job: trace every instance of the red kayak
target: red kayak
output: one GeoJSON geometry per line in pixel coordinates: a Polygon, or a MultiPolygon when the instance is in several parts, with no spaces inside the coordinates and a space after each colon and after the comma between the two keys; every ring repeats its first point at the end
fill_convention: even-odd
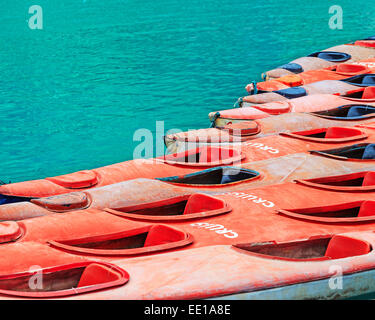
{"type": "Polygon", "coordinates": [[[334,66],[335,65],[345,63],[350,63],[374,57],[375,40],[374,36],[369,38],[356,41],[353,43],[336,46],[319,52],[315,52],[305,57],[299,58],[272,70],[268,71],[263,74],[263,78],[267,80],[289,75],[298,74],[310,70],[315,70],[334,66]]]}
{"type": "MultiPolygon", "coordinates": [[[[177,193],[182,197],[196,193],[215,194],[236,191],[292,181],[299,179],[307,179],[361,172],[373,170],[375,163],[375,156],[371,159],[360,160],[354,153],[342,154],[338,157],[323,151],[317,153],[299,153],[266,160],[244,163],[240,167],[230,166],[223,166],[211,168],[180,176],[174,176],[157,179],[135,179],[102,187],[43,198],[35,198],[28,201],[0,205],[0,220],[12,220],[16,221],[63,212],[91,209],[104,209],[110,207],[115,209],[135,205],[139,200],[139,195],[147,195],[143,198],[149,202],[159,201],[160,197],[165,198],[174,197],[177,193]]],[[[335,149],[335,153],[341,153],[335,149]]]]}
{"type": "Polygon", "coordinates": [[[375,73],[375,58],[370,59],[364,60],[349,64],[346,63],[340,64],[322,69],[315,70],[311,70],[297,74],[291,74],[278,78],[262,82],[248,84],[246,87],[247,91],[252,94],[260,92],[275,91],[304,85],[325,80],[341,80],[363,74],[375,73]]]}
{"type": "MultiPolygon", "coordinates": [[[[86,190],[93,187],[98,187],[137,178],[159,178],[177,175],[183,175],[214,167],[226,165],[238,165],[243,163],[267,159],[295,153],[306,152],[310,150],[322,150],[347,146],[355,143],[364,145],[374,141],[373,135],[375,131],[373,127],[369,126],[365,128],[345,127],[334,127],[300,132],[284,133],[277,136],[270,136],[252,140],[231,148],[204,146],[178,153],[168,155],[154,159],[137,159],[96,169],[83,171],[60,176],[37,180],[16,183],[0,186],[0,191],[2,203],[7,203],[23,201],[33,198],[38,198],[67,193],[73,191],[86,190]]],[[[372,157],[372,150],[370,145],[363,153],[364,158],[372,157]]]]}
{"type": "MultiPolygon", "coordinates": [[[[272,116],[289,113],[304,112],[315,112],[329,115],[330,111],[341,107],[360,106],[365,108],[368,106],[375,106],[375,87],[368,87],[370,88],[361,89],[346,96],[340,96],[324,94],[318,94],[286,101],[279,101],[255,105],[250,104],[245,107],[239,108],[233,108],[225,110],[211,112],[209,115],[213,127],[222,127],[227,124],[243,121],[263,119],[272,116]]],[[[334,116],[340,116],[340,112],[332,111],[334,116]]],[[[356,113],[354,115],[356,118],[362,114],[356,113]]]]}
{"type": "MultiPolygon", "coordinates": [[[[151,202],[145,200],[142,191],[133,190],[138,199],[130,206],[113,209],[100,210],[92,209],[55,214],[19,222],[12,221],[0,223],[0,254],[8,259],[0,259],[0,297],[50,298],[69,297],[76,299],[197,299],[242,294],[250,298],[258,292],[270,294],[270,289],[277,288],[288,290],[287,286],[304,284],[303,297],[311,296],[314,291],[315,281],[331,278],[334,274],[331,266],[339,267],[344,276],[370,271],[374,274],[375,260],[373,251],[375,219],[374,211],[375,173],[370,170],[353,174],[317,178],[221,194],[213,196],[197,193],[183,197],[178,193],[171,197],[161,197],[151,202]],[[38,273],[43,275],[43,287],[30,282],[38,273]]],[[[360,283],[355,284],[352,291],[345,290],[346,294],[356,295],[363,291],[360,283]]],[[[367,283],[367,291],[374,291],[375,287],[367,283]]]]}
{"type": "Polygon", "coordinates": [[[300,238],[285,242],[275,242],[271,239],[263,245],[274,246],[264,253],[251,242],[228,245],[209,246],[178,252],[174,252],[129,259],[118,259],[113,263],[104,262],[99,258],[86,259],[79,256],[61,252],[35,242],[22,243],[17,246],[7,247],[2,253],[12,257],[1,264],[5,270],[12,261],[16,267],[14,271],[4,270],[0,278],[0,299],[31,299],[112,300],[117,299],[140,300],[224,299],[273,300],[330,299],[351,298],[359,295],[371,293],[375,290],[373,284],[375,257],[372,249],[375,245],[373,231],[323,235],[319,238],[300,238]],[[50,267],[51,263],[38,259],[37,253],[55,259],[54,267],[50,267]],[[301,256],[301,249],[314,251],[319,251],[321,255],[301,256]],[[283,257],[280,252],[289,247],[293,249],[293,257],[283,257]],[[31,253],[24,261],[16,260],[15,255],[31,253]],[[38,283],[43,283],[48,290],[39,289],[38,283]],[[38,264],[30,271],[30,265],[38,260],[38,264]],[[34,284],[31,291],[29,283],[34,284]],[[340,283],[344,285],[342,291],[340,283]]]}
{"type": "MultiPolygon", "coordinates": [[[[310,130],[335,126],[343,127],[348,126],[367,125],[373,122],[375,114],[375,106],[358,104],[346,104],[333,109],[311,112],[300,112],[286,113],[282,114],[249,121],[249,115],[245,112],[252,108],[234,109],[216,113],[215,115],[210,114],[212,121],[212,128],[193,130],[168,135],[164,137],[164,141],[170,153],[194,148],[200,145],[231,145],[263,137],[294,131],[301,131],[310,130]]],[[[336,102],[339,104],[345,101],[338,98],[336,102]]],[[[314,99],[311,101],[319,101],[314,99]]]]}
{"type": "Polygon", "coordinates": [[[375,86],[363,89],[357,90],[350,94],[345,96],[341,96],[325,94],[318,94],[285,101],[280,101],[272,102],[256,105],[244,101],[241,108],[235,108],[219,111],[211,112],[209,116],[211,120],[216,122],[223,118],[237,120],[235,119],[248,120],[261,119],[273,115],[277,115],[286,113],[303,112],[313,112],[326,111],[337,108],[341,106],[354,105],[367,105],[374,106],[375,102],[375,86]]]}
{"type": "Polygon", "coordinates": [[[343,80],[325,80],[312,83],[303,86],[293,87],[285,89],[267,92],[260,91],[256,94],[246,96],[241,98],[236,102],[235,106],[244,107],[276,102],[288,102],[294,99],[319,94],[323,94],[338,95],[347,98],[367,100],[371,100],[374,101],[374,91],[370,88],[373,88],[375,84],[375,74],[366,74],[353,77],[343,80]]]}

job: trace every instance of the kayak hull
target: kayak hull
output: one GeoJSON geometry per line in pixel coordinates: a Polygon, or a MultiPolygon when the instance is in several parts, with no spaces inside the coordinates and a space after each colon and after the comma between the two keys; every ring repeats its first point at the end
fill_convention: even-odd
{"type": "Polygon", "coordinates": [[[136,204],[141,201],[140,195],[144,195],[144,201],[153,202],[163,199],[178,196],[182,197],[196,193],[215,194],[254,188],[293,181],[297,179],[307,179],[347,174],[373,170],[375,161],[368,162],[341,160],[305,153],[300,153],[271,159],[241,164],[241,169],[248,169],[260,174],[252,179],[231,183],[223,184],[204,184],[192,181],[182,182],[186,176],[174,177],[179,179],[166,179],[162,181],[150,179],[136,179],[89,190],[82,192],[67,193],[67,195],[36,199],[32,202],[23,202],[0,205],[0,220],[9,220],[18,221],[48,215],[53,215],[60,212],[70,212],[76,210],[119,208],[128,207],[136,204]],[[83,202],[81,206],[76,205],[76,194],[81,194],[90,200],[87,203],[83,202]]]}
{"type": "MultiPolygon", "coordinates": [[[[230,110],[227,112],[220,113],[220,117],[215,119],[216,128],[202,129],[194,130],[168,135],[164,137],[165,144],[169,153],[179,152],[205,145],[220,146],[230,146],[239,145],[248,141],[254,141],[260,138],[268,137],[288,132],[310,130],[335,126],[341,127],[367,125],[373,123],[374,119],[371,114],[363,118],[351,119],[332,117],[327,117],[311,113],[303,113],[299,112],[283,114],[256,120],[254,121],[259,129],[257,133],[242,136],[240,131],[236,136],[224,127],[231,123],[249,122],[248,116],[246,112],[248,108],[244,108],[244,110],[240,109],[230,110]]],[[[343,101],[339,102],[336,104],[341,106],[343,101]]]]}
{"type": "MultiPolygon", "coordinates": [[[[282,90],[260,93],[243,97],[239,101],[239,105],[242,107],[252,107],[258,105],[269,103],[283,101],[281,102],[287,103],[295,99],[302,97],[309,97],[318,94],[323,94],[338,95],[350,98],[350,95],[358,96],[359,92],[363,92],[363,96],[368,96],[367,102],[374,102],[375,97],[373,92],[370,93],[373,87],[373,82],[366,86],[364,86],[354,83],[348,83],[343,81],[333,80],[324,80],[298,87],[288,88],[286,92],[282,90]],[[366,89],[369,93],[365,93],[366,89]]],[[[372,74],[368,76],[375,76],[372,74]]]]}
{"type": "Polygon", "coordinates": [[[272,136],[255,139],[230,148],[204,146],[179,153],[171,154],[161,158],[132,160],[117,164],[92,170],[82,171],[62,176],[10,184],[0,186],[0,194],[10,197],[20,197],[39,198],[68,193],[74,191],[85,191],[94,187],[99,187],[120,182],[138,178],[158,178],[183,175],[219,166],[230,165],[236,166],[245,163],[279,157],[285,155],[324,149],[337,148],[355,143],[371,143],[374,132],[373,128],[344,128],[333,127],[322,130],[335,134],[338,138],[310,138],[304,135],[309,133],[293,135],[286,133],[282,135],[272,136]],[[96,182],[91,185],[91,181],[96,182]]]}
{"type": "Polygon", "coordinates": [[[342,80],[357,75],[371,73],[375,70],[375,58],[371,59],[363,60],[349,64],[345,63],[321,69],[307,71],[297,74],[292,73],[286,76],[262,82],[256,83],[257,91],[256,91],[253,83],[246,86],[246,90],[250,93],[258,92],[259,91],[275,91],[297,86],[301,86],[312,83],[325,80],[342,80]]]}
{"type": "MultiPolygon", "coordinates": [[[[264,72],[264,77],[269,80],[305,71],[320,69],[329,67],[334,65],[338,63],[329,61],[315,57],[301,57],[290,62],[289,64],[297,64],[301,69],[293,72],[288,70],[285,68],[278,68],[264,72]]],[[[351,58],[342,62],[343,63],[350,63],[355,62],[360,60],[369,59],[374,57],[374,52],[372,46],[371,48],[372,41],[359,41],[354,44],[347,44],[335,46],[324,50],[323,51],[339,52],[349,54],[351,58]]]]}
{"type": "MultiPolygon", "coordinates": [[[[375,191],[375,185],[359,187],[355,190],[349,186],[330,190],[301,184],[287,183],[286,184],[228,193],[214,196],[228,204],[233,210],[214,216],[189,220],[163,220],[163,225],[192,236],[193,241],[182,247],[171,247],[153,252],[153,245],[135,253],[125,253],[121,250],[113,251],[114,247],[105,249],[87,245],[80,247],[80,243],[107,239],[109,235],[130,234],[124,230],[140,230],[151,225],[159,225],[161,217],[157,219],[129,217],[126,210],[88,210],[57,214],[23,221],[21,226],[25,234],[14,243],[2,244],[0,252],[5,259],[0,259],[0,298],[4,299],[18,295],[22,297],[25,293],[4,291],[3,278],[14,277],[35,265],[41,269],[86,262],[109,263],[127,273],[130,281],[114,287],[87,292],[72,292],[63,299],[181,299],[236,298],[256,299],[264,297],[280,299],[285,292],[294,299],[350,297],[374,291],[375,285],[371,280],[365,288],[363,284],[372,275],[375,265],[375,252],[371,249],[375,244],[375,235],[373,231],[375,219],[371,216],[359,223],[354,220],[337,220],[321,222],[298,219],[280,214],[280,207],[292,210],[308,206],[315,209],[336,207],[341,211],[349,201],[364,203],[365,199],[372,199],[375,191]],[[333,239],[340,239],[341,245],[320,258],[285,258],[251,249],[261,246],[279,246],[328,242],[328,247],[333,239]],[[346,290],[335,292],[340,289],[334,280],[339,270],[346,290]],[[333,285],[330,290],[316,291],[322,284],[333,285]],[[301,289],[291,296],[290,286],[295,286],[301,289]],[[25,257],[18,263],[14,263],[21,253],[25,257]]],[[[46,298],[61,298],[52,291],[46,298]]]]}

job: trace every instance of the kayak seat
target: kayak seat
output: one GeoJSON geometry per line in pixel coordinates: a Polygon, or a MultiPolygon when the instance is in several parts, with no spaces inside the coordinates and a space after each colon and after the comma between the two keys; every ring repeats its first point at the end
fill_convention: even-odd
{"type": "Polygon", "coordinates": [[[360,74],[362,75],[358,75],[345,79],[341,80],[339,80],[355,86],[365,87],[372,86],[374,86],[375,84],[375,75],[373,74],[360,74]]]}
{"type": "Polygon", "coordinates": [[[306,185],[314,187],[332,190],[342,191],[346,190],[350,191],[357,190],[370,190],[375,189],[375,171],[365,171],[363,172],[351,173],[342,175],[317,178],[302,180],[297,179],[296,182],[306,185]]]}
{"type": "Polygon", "coordinates": [[[375,100],[375,84],[371,84],[373,85],[367,87],[363,89],[358,89],[350,91],[348,91],[345,95],[341,96],[343,97],[366,100],[375,100]]]}
{"type": "Polygon", "coordinates": [[[364,175],[363,179],[362,186],[374,186],[375,184],[375,172],[368,172],[364,175]]]}
{"type": "Polygon", "coordinates": [[[78,239],[66,239],[62,241],[49,240],[48,244],[54,247],[69,251],[74,253],[95,255],[102,256],[114,255],[119,256],[128,256],[160,251],[183,246],[190,244],[193,240],[190,234],[184,232],[165,225],[153,224],[148,226],[144,225],[129,229],[125,229],[121,232],[116,232],[111,234],[105,233],[78,239]]]}
{"type": "MultiPolygon", "coordinates": [[[[129,281],[129,274],[124,270],[113,264],[102,262],[83,261],[64,264],[57,264],[51,267],[44,268],[38,267],[37,269],[43,278],[43,285],[35,288],[30,288],[30,282],[34,274],[31,270],[27,272],[18,272],[6,275],[0,277],[0,291],[7,296],[13,296],[17,298],[23,297],[28,299],[43,298],[60,298],[66,296],[74,296],[82,293],[86,293],[98,290],[103,290],[112,287],[123,285],[129,281]]],[[[31,251],[35,250],[33,245],[31,251]]]]}
{"type": "Polygon", "coordinates": [[[153,225],[148,232],[144,245],[144,247],[148,247],[153,246],[160,245],[168,243],[180,241],[184,239],[185,239],[185,234],[182,232],[178,230],[162,225],[153,225]]]}
{"type": "Polygon", "coordinates": [[[353,106],[348,109],[347,118],[354,118],[359,117],[373,113],[375,113],[375,107],[369,106],[353,106]]]}
{"type": "Polygon", "coordinates": [[[375,201],[365,201],[361,204],[360,209],[358,215],[358,217],[362,217],[373,216],[375,215],[375,201]]]}
{"type": "MultiPolygon", "coordinates": [[[[363,92],[362,99],[375,99],[375,87],[367,87],[363,92]]],[[[375,86],[375,83],[374,84],[375,86]]]]}
{"type": "Polygon", "coordinates": [[[307,56],[312,57],[316,57],[327,61],[334,62],[344,62],[350,59],[351,59],[351,55],[347,54],[347,53],[331,51],[322,51],[320,52],[316,52],[309,55],[307,56]]]}
{"type": "Polygon", "coordinates": [[[321,238],[283,242],[269,241],[265,242],[249,243],[235,244],[234,247],[247,251],[251,253],[263,256],[270,259],[301,261],[312,261],[327,260],[330,258],[325,256],[326,249],[331,238],[332,237],[323,237],[321,238]]]}
{"type": "Polygon", "coordinates": [[[362,158],[363,160],[368,159],[375,159],[375,144],[369,144],[365,147],[362,158]]]}
{"type": "Polygon", "coordinates": [[[299,261],[313,261],[337,259],[368,254],[372,249],[370,244],[365,241],[342,235],[334,235],[326,237],[324,236],[314,237],[314,236],[306,240],[302,240],[283,242],[278,242],[272,241],[264,242],[235,244],[233,246],[239,249],[247,251],[254,254],[261,255],[267,258],[272,259],[299,261]]]}
{"type": "Polygon", "coordinates": [[[282,65],[277,68],[280,69],[284,69],[293,73],[300,73],[304,71],[303,67],[300,65],[296,63],[288,63],[283,65],[282,65]]]}
{"type": "Polygon", "coordinates": [[[235,176],[231,175],[223,174],[221,179],[220,184],[224,184],[231,183],[238,181],[235,176]]]}
{"type": "MultiPolygon", "coordinates": [[[[289,210],[280,209],[279,213],[288,217],[302,219],[310,221],[329,223],[345,223],[343,222],[352,223],[355,221],[361,222],[368,221],[375,221],[375,201],[372,201],[361,201],[351,202],[344,204],[335,205],[319,207],[295,209],[289,210]]],[[[330,189],[335,191],[335,188],[330,189]]]]}
{"type": "Polygon", "coordinates": [[[329,257],[332,259],[337,259],[355,256],[367,254],[371,251],[371,246],[366,242],[352,238],[340,235],[334,235],[331,239],[329,243],[326,251],[325,256],[329,257]]]}
{"type": "Polygon", "coordinates": [[[288,99],[292,99],[300,97],[306,96],[307,94],[306,90],[302,87],[292,87],[290,88],[285,89],[274,91],[274,92],[288,99]]]}
{"type": "Polygon", "coordinates": [[[365,116],[369,114],[375,113],[375,107],[371,106],[372,105],[358,104],[349,104],[347,105],[343,105],[339,107],[333,109],[313,112],[311,112],[311,114],[316,115],[327,118],[340,119],[349,118],[347,119],[352,119],[361,117],[365,116]]]}
{"type": "MultiPolygon", "coordinates": [[[[164,200],[148,203],[141,203],[134,206],[106,209],[106,211],[118,216],[129,217],[136,219],[158,221],[185,220],[198,218],[202,218],[214,215],[225,214],[231,212],[231,207],[222,200],[205,194],[196,193],[194,194],[163,199],[164,200]]],[[[154,242],[155,232],[162,229],[152,229],[148,234],[146,232],[144,240],[146,246],[150,241],[154,242]]],[[[174,232],[176,235],[176,231],[172,229],[172,231],[164,232],[167,233],[174,232]]]]}
{"type": "Polygon", "coordinates": [[[370,86],[375,85],[375,75],[364,75],[363,77],[362,84],[364,84],[370,86]]]}
{"type": "Polygon", "coordinates": [[[334,139],[345,138],[362,135],[364,133],[363,132],[357,129],[354,129],[342,127],[330,127],[329,129],[328,127],[325,133],[325,139],[334,139]]]}
{"type": "Polygon", "coordinates": [[[220,200],[203,194],[194,194],[189,197],[189,198],[186,204],[183,214],[184,215],[209,211],[216,210],[223,208],[224,203],[220,200]]]}
{"type": "Polygon", "coordinates": [[[320,154],[324,156],[333,157],[340,157],[349,159],[368,160],[375,160],[375,144],[367,143],[361,144],[355,144],[350,146],[334,149],[317,151],[315,150],[310,151],[311,153],[320,154]]]}
{"type": "Polygon", "coordinates": [[[84,287],[91,286],[99,284],[104,283],[115,281],[121,279],[121,276],[108,267],[94,263],[92,263],[85,268],[82,274],[78,283],[77,287],[84,287]]]}

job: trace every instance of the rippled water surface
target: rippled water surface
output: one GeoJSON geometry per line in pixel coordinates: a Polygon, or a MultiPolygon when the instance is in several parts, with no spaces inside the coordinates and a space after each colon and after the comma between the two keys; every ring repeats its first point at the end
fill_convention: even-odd
{"type": "Polygon", "coordinates": [[[139,128],[147,128],[155,133],[155,121],[164,121],[165,129],[178,128],[184,130],[209,126],[207,112],[231,107],[236,98],[245,94],[244,87],[250,80],[259,80],[261,72],[300,56],[338,44],[375,34],[375,18],[373,1],[339,1],[344,11],[344,30],[331,30],[328,26],[328,1],[317,0],[307,4],[303,1],[198,0],[180,1],[175,0],[141,1],[100,0],[28,1],[7,1],[1,6],[0,51],[0,141],[2,160],[0,179],[17,181],[61,174],[82,169],[87,169],[131,159],[135,147],[139,142],[133,141],[133,133],[139,128]],[[39,4],[43,9],[43,30],[30,30],[27,23],[30,4],[39,4]]]}

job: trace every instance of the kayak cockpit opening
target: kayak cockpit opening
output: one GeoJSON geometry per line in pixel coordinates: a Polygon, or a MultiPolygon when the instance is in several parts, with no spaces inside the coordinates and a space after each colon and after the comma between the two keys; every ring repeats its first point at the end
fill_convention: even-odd
{"type": "Polygon", "coordinates": [[[349,60],[350,58],[351,60],[351,55],[346,53],[341,52],[329,51],[322,51],[318,52],[315,52],[307,56],[310,57],[314,57],[318,58],[331,62],[344,62],[349,60]]]}
{"type": "Polygon", "coordinates": [[[281,136],[285,136],[309,141],[313,141],[321,143],[327,142],[330,143],[342,143],[342,142],[358,140],[367,138],[367,134],[359,129],[346,127],[331,127],[327,128],[320,128],[311,130],[295,132],[287,133],[280,133],[281,136]]]}
{"type": "Polygon", "coordinates": [[[352,77],[345,79],[339,81],[341,81],[357,86],[364,87],[368,87],[375,86],[375,75],[373,74],[363,74],[359,75],[356,75],[352,77]]]}
{"type": "Polygon", "coordinates": [[[169,164],[176,165],[203,166],[216,166],[226,164],[230,164],[240,162],[246,156],[241,152],[232,148],[223,148],[217,147],[204,146],[188,150],[181,152],[167,155],[156,159],[161,160],[169,164]]]}
{"type": "Polygon", "coordinates": [[[340,160],[375,160],[375,144],[367,143],[362,144],[355,144],[350,146],[334,149],[318,151],[310,151],[310,153],[332,158],[340,160]]]}
{"type": "Polygon", "coordinates": [[[80,262],[35,270],[19,273],[0,276],[0,294],[22,297],[33,298],[50,298],[74,295],[110,288],[123,285],[129,281],[129,274],[124,270],[112,264],[104,262],[80,262]],[[34,284],[37,272],[42,280],[42,285],[34,284]]]}
{"type": "Polygon", "coordinates": [[[222,200],[205,194],[196,193],[194,194],[164,199],[163,200],[149,203],[142,203],[135,205],[126,207],[106,209],[106,211],[116,215],[135,219],[161,221],[174,220],[187,220],[201,218],[223,214],[231,212],[232,210],[230,206],[222,200]]]}
{"type": "Polygon", "coordinates": [[[322,236],[312,237],[306,240],[300,240],[288,242],[277,242],[275,241],[259,243],[239,244],[234,245],[235,248],[239,249],[243,252],[252,254],[262,258],[297,261],[318,261],[334,259],[339,259],[369,254],[372,250],[372,247],[368,242],[347,236],[341,235],[335,235],[333,236],[322,236]]]}
{"type": "Polygon", "coordinates": [[[278,210],[278,213],[291,218],[295,218],[314,222],[327,223],[360,223],[373,222],[375,219],[375,201],[367,201],[359,201],[326,206],[286,210],[282,209],[278,210]]]}
{"type": "Polygon", "coordinates": [[[334,109],[326,110],[322,111],[312,112],[310,114],[324,118],[330,119],[341,120],[355,120],[367,118],[371,118],[375,116],[375,107],[369,105],[357,104],[351,105],[344,105],[334,109]]]}
{"type": "Polygon", "coordinates": [[[117,256],[124,256],[144,254],[167,250],[180,247],[185,246],[193,242],[192,236],[187,233],[165,225],[160,225],[156,224],[128,230],[111,234],[103,234],[77,239],[47,241],[52,246],[70,252],[93,255],[101,255],[106,256],[110,255],[117,256]]]}
{"type": "Polygon", "coordinates": [[[246,137],[258,134],[261,130],[261,129],[257,122],[253,120],[251,121],[234,122],[229,122],[223,127],[215,127],[218,129],[227,131],[230,135],[237,136],[244,136],[246,137]]]}
{"type": "Polygon", "coordinates": [[[295,182],[311,187],[335,191],[347,191],[352,192],[356,191],[360,192],[369,191],[375,191],[375,172],[371,171],[366,171],[364,172],[360,172],[347,174],[343,175],[324,177],[317,178],[311,179],[299,180],[295,180],[295,182]]]}
{"type": "Polygon", "coordinates": [[[218,186],[246,182],[256,179],[260,177],[260,173],[253,170],[236,167],[216,167],[193,173],[182,176],[174,176],[170,177],[156,178],[158,180],[170,183],[181,185],[216,186],[218,186]]]}
{"type": "Polygon", "coordinates": [[[375,98],[375,87],[368,87],[364,89],[359,89],[347,92],[346,94],[341,96],[342,98],[346,98],[347,100],[356,101],[365,101],[374,102],[375,98]]]}

